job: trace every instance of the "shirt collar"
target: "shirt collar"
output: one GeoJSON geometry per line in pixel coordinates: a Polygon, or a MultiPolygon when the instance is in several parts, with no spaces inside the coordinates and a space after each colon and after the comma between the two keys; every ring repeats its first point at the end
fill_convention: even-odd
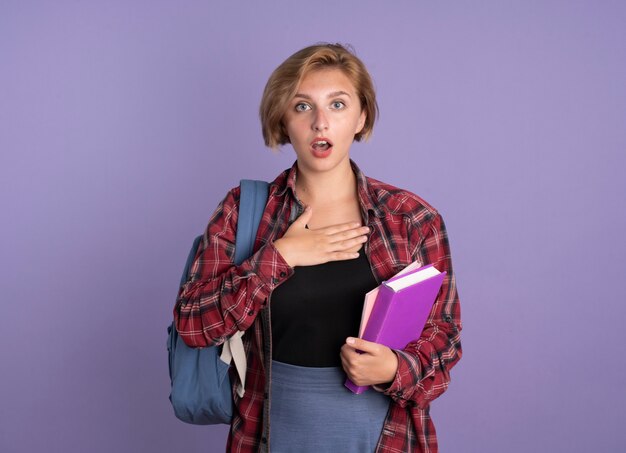
{"type": "MultiPolygon", "coordinates": [[[[357,184],[357,190],[363,217],[367,221],[369,217],[369,212],[373,213],[377,217],[385,217],[384,211],[377,203],[374,195],[366,177],[353,160],[350,160],[352,169],[356,176],[357,184]]],[[[291,168],[279,175],[273,183],[278,186],[276,195],[283,197],[287,190],[291,190],[291,195],[295,198],[296,191],[297,165],[297,160],[291,168]]]]}

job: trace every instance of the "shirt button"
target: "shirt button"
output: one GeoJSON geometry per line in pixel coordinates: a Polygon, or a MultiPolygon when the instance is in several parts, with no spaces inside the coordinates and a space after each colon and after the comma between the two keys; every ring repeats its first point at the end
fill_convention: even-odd
{"type": "Polygon", "coordinates": [[[286,277],[286,272],[282,271],[281,273],[280,271],[280,277],[282,278],[286,277]]]}
{"type": "Polygon", "coordinates": [[[265,436],[261,438],[261,442],[265,444],[267,443],[267,439],[265,436]]]}
{"type": "Polygon", "coordinates": [[[250,316],[254,315],[254,310],[250,310],[248,313],[249,317],[250,316]]]}

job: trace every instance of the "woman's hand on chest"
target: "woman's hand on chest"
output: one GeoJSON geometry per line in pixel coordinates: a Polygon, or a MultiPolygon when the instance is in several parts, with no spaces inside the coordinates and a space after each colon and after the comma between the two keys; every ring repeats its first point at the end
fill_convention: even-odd
{"type": "Polygon", "coordinates": [[[307,207],[302,215],[292,224],[281,238],[274,241],[274,245],[285,261],[292,267],[317,265],[332,261],[338,261],[359,258],[358,249],[367,241],[368,227],[361,226],[361,222],[348,222],[310,230],[307,226],[313,215],[313,208],[307,207]]]}

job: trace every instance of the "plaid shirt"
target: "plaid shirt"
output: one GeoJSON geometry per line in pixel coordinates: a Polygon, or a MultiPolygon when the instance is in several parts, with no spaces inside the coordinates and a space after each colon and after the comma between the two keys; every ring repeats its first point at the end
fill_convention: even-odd
{"type": "MultiPolygon", "coordinates": [[[[293,271],[273,246],[273,241],[281,237],[290,225],[304,210],[295,193],[297,168],[295,164],[270,183],[268,202],[258,230],[254,254],[239,266],[233,265],[239,194],[239,187],[231,190],[212,216],[192,266],[190,279],[180,290],[174,312],[177,328],[185,343],[194,348],[220,344],[238,330],[245,331],[243,340],[248,362],[244,397],[234,394],[235,408],[226,451],[242,453],[269,450],[269,418],[271,366],[271,334],[269,303],[272,291],[292,275],[293,271]]],[[[429,414],[429,403],[446,390],[450,380],[449,371],[461,357],[460,333],[461,329],[460,309],[445,226],[438,212],[416,195],[367,177],[352,163],[357,180],[362,219],[372,230],[365,249],[373,274],[379,283],[395,274],[413,261],[434,265],[439,271],[447,271],[442,287],[420,338],[410,343],[402,350],[397,350],[398,368],[394,381],[384,390],[392,404],[385,421],[376,452],[434,452],[438,450],[435,429],[429,414]]]]}

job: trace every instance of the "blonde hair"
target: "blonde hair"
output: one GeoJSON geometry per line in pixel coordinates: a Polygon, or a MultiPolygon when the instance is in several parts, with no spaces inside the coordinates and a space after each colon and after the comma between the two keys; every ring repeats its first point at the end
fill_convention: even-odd
{"type": "Polygon", "coordinates": [[[263,94],[260,107],[260,116],[264,141],[266,146],[274,148],[290,142],[282,121],[289,103],[293,98],[302,79],[311,72],[322,69],[335,68],[341,70],[350,80],[354,86],[359,98],[362,110],[367,114],[364,126],[354,137],[355,142],[369,138],[373,130],[373,126],[378,113],[375,91],[371,77],[362,61],[352,51],[340,44],[323,43],[307,47],[293,54],[274,70],[267,82],[263,94]]]}

